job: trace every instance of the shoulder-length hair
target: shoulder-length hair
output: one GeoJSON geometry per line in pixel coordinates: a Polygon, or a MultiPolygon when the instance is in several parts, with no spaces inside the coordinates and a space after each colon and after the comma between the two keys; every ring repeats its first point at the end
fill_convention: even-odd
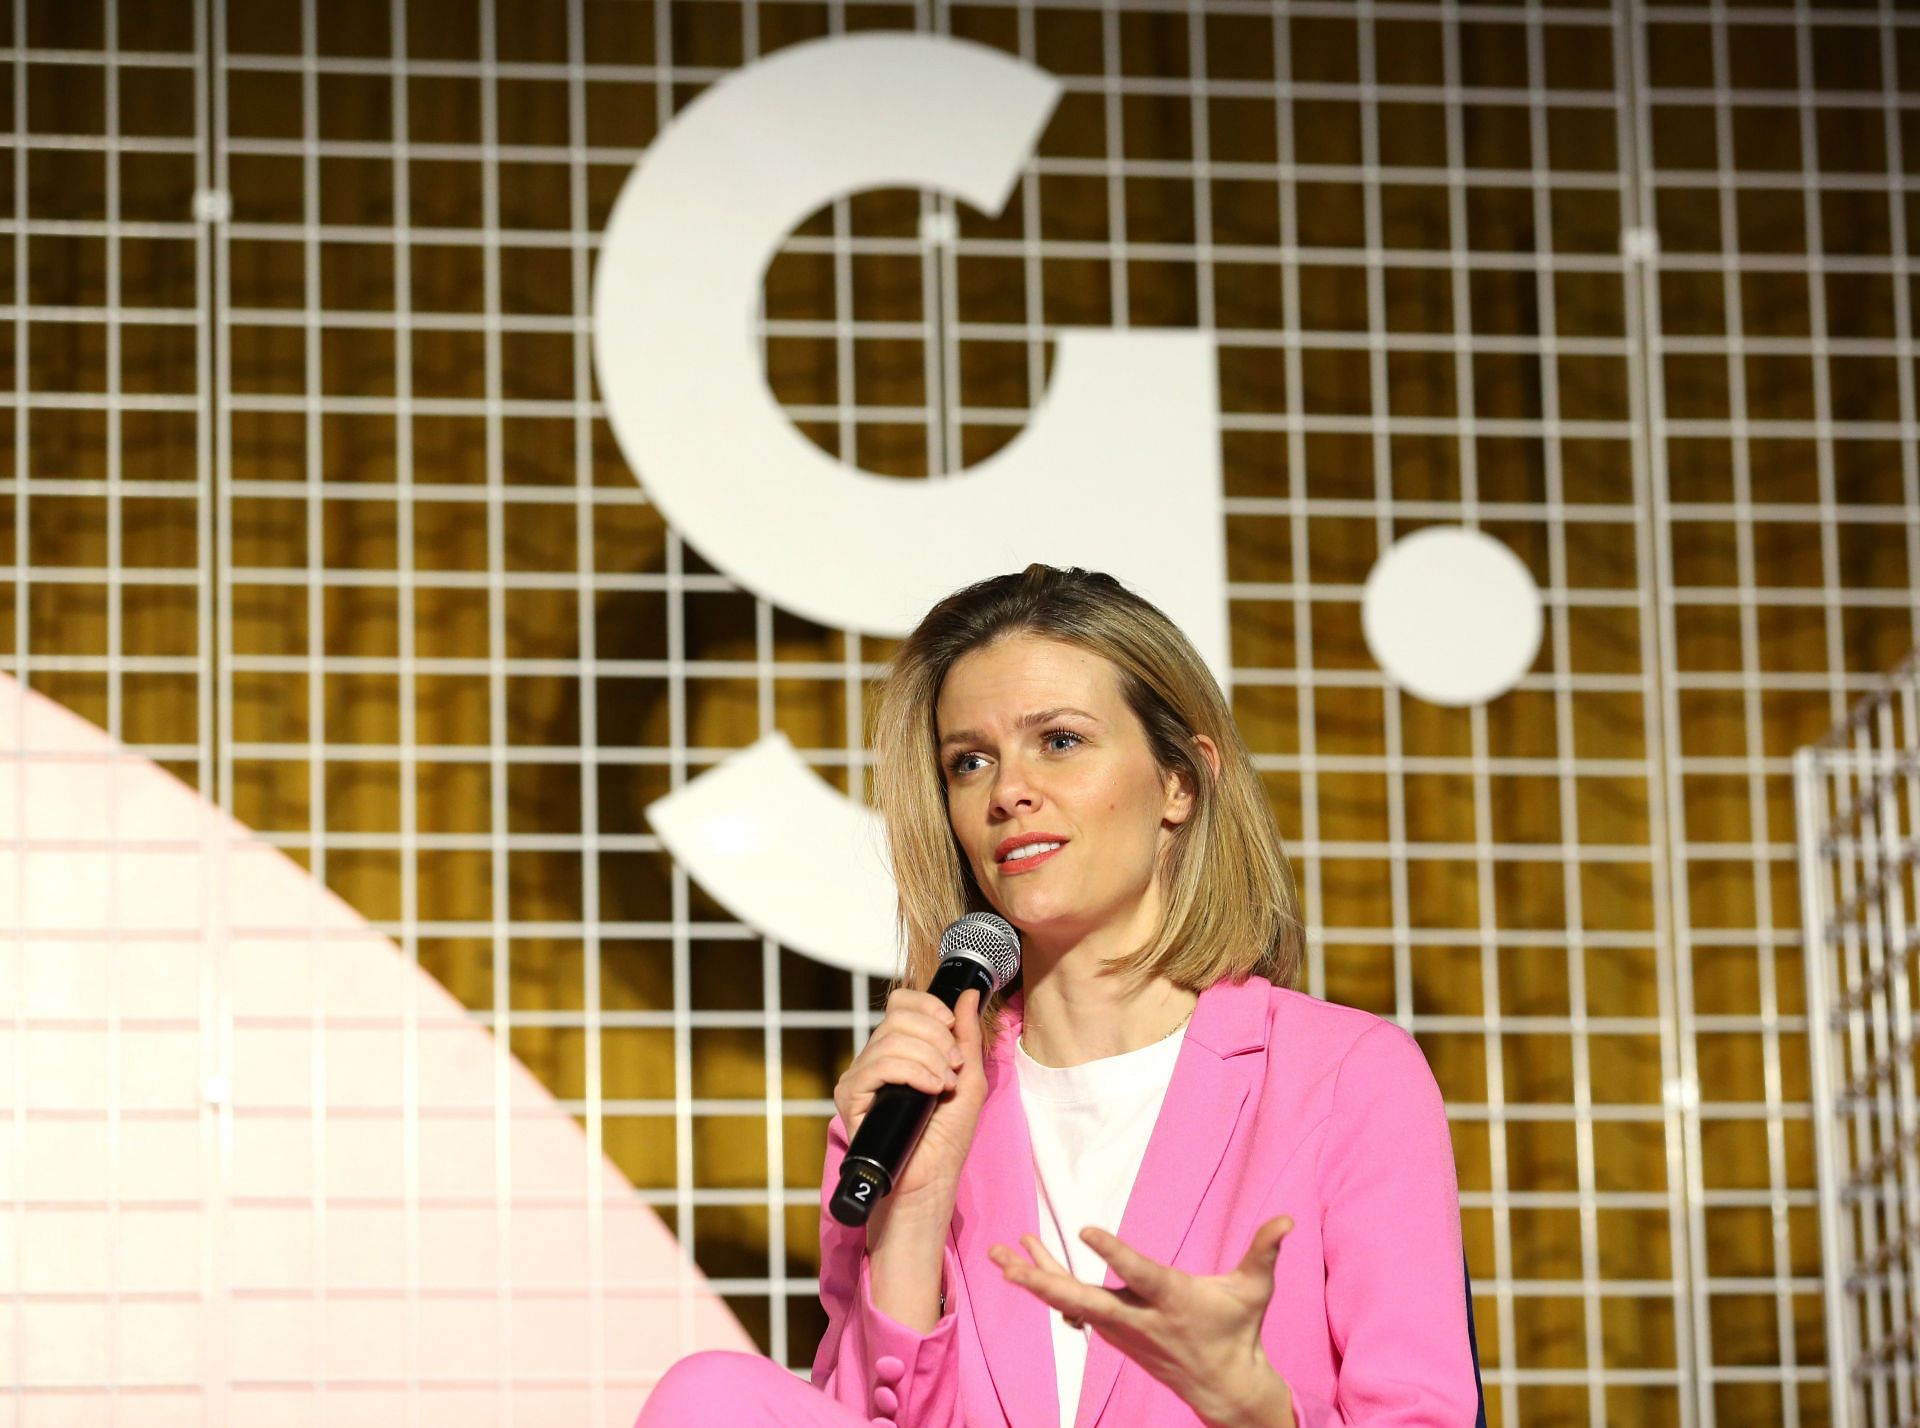
{"type": "Polygon", "coordinates": [[[970,911],[991,909],[952,833],[937,750],[936,705],[945,677],[962,656],[1014,635],[1035,635],[1075,646],[1106,658],[1163,774],[1178,772],[1195,792],[1192,814],[1173,830],[1160,869],[1166,896],[1162,923],[1144,947],[1106,961],[1106,967],[1141,986],[1159,975],[1196,992],[1226,977],[1237,981],[1256,974],[1283,986],[1294,986],[1299,968],[1299,922],[1293,882],[1272,812],[1220,687],[1189,641],[1166,615],[1108,574],[1036,564],[965,588],[938,602],[906,640],[893,660],[875,712],[876,800],[886,825],[906,960],[901,983],[924,987],[937,965],[940,934],[950,922],[970,911]],[[1201,734],[1212,740],[1221,758],[1217,777],[1194,741],[1201,734]]]}

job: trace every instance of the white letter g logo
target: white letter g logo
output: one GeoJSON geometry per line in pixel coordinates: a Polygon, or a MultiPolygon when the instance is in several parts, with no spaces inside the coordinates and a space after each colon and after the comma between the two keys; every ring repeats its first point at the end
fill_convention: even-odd
{"type": "MultiPolygon", "coordinates": [[[[939,187],[988,212],[1000,209],[1058,96],[1058,83],[1032,66],[973,44],[934,38],[859,36],[800,45],[741,70],[698,98],[650,149],[624,187],[609,220],[596,276],[594,349],[598,376],[617,441],[654,502],[703,556],[763,598],[826,625],[899,636],[938,598],[967,582],[1037,560],[1111,570],[1169,612],[1222,677],[1228,668],[1214,346],[1204,333],[1072,331],[1059,334],[1051,391],[1022,436],[958,480],[914,482],[872,476],[833,459],[798,432],[771,396],[753,337],[764,270],[791,227],[837,195],[878,187],[939,187]]],[[[894,970],[893,895],[869,816],[810,775],[778,736],[652,807],[650,819],[687,870],[735,914],[778,940],[835,965],[883,974],[894,970]]]]}

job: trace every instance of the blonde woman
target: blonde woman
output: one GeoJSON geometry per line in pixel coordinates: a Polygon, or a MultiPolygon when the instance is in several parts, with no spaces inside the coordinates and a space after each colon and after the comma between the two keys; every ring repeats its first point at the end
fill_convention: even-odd
{"type": "Polygon", "coordinates": [[[958,591],[929,613],[896,656],[876,718],[877,785],[899,891],[908,966],[879,1026],[837,1085],[822,1194],[831,1194],[850,1138],[882,1085],[908,1083],[939,1097],[919,1144],[867,1226],[849,1229],[822,1213],[821,1297],[829,1319],[808,1386],[769,1362],[732,1354],[699,1354],[675,1366],[650,1399],[642,1424],[690,1422],[696,1406],[725,1402],[729,1423],[817,1428],[1175,1428],[1179,1425],[1474,1424],[1481,1411],[1450,1142],[1440,1095],[1416,1043],[1391,1022],[1296,993],[1298,918],[1281,840],[1221,691],[1187,640],[1158,610],[1106,575],[1038,566],[958,591]],[[952,1012],[925,991],[944,926],[975,909],[1003,915],[1023,939],[1023,973],[983,1008],[969,991],[952,1012]]]}

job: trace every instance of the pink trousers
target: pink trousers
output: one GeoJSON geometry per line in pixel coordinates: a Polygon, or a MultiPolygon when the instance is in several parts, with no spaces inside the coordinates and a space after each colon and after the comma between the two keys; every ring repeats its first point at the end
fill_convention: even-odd
{"type": "Polygon", "coordinates": [[[876,1422],[894,1428],[890,1420],[871,1420],[858,1415],[771,1360],[756,1354],[716,1350],[692,1354],[676,1362],[657,1384],[642,1408],[634,1428],[711,1428],[718,1423],[730,1428],[872,1428],[876,1422]]]}

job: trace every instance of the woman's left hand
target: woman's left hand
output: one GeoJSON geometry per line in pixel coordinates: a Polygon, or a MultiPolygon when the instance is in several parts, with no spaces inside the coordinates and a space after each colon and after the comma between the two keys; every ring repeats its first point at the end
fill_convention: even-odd
{"type": "Polygon", "coordinates": [[[1009,1282],[1020,1285],[1071,1320],[1084,1323],[1181,1397],[1204,1420],[1217,1428],[1285,1427],[1293,1423],[1290,1392],[1267,1358],[1259,1333],[1273,1290],[1274,1268],[1282,1240],[1294,1223],[1284,1215],[1261,1225],[1240,1265],[1224,1276],[1195,1276],[1148,1259],[1105,1231],[1087,1227],[1080,1237],[1126,1281],[1119,1291],[1080,1282],[1055,1260],[1034,1235],[1021,1236],[1031,1264],[1003,1245],[988,1251],[1009,1282]]]}

